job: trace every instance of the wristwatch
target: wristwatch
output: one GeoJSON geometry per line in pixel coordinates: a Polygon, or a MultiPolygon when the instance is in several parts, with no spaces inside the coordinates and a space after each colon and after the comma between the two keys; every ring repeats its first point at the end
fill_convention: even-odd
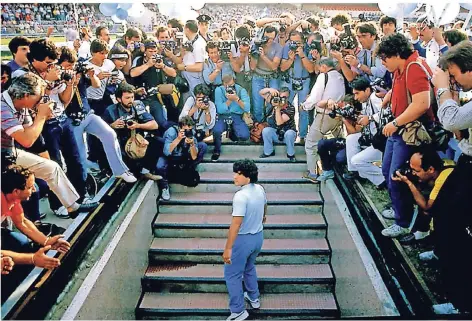
{"type": "Polygon", "coordinates": [[[392,123],[396,128],[399,128],[399,126],[397,122],[397,119],[394,119],[392,123]]]}
{"type": "Polygon", "coordinates": [[[357,69],[360,69],[362,65],[363,64],[359,63],[358,62],[357,69]]]}
{"type": "Polygon", "coordinates": [[[437,91],[437,100],[439,101],[440,98],[442,94],[446,92],[446,91],[450,91],[450,89],[448,88],[438,88],[437,91]]]}

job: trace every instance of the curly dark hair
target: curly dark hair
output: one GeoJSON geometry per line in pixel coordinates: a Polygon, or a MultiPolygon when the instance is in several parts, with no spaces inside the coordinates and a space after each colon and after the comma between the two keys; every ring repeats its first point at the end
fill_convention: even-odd
{"type": "Polygon", "coordinates": [[[5,195],[12,193],[15,189],[24,190],[26,186],[26,183],[28,179],[33,173],[27,169],[21,167],[17,165],[11,165],[4,170],[6,171],[2,171],[2,179],[1,190],[5,195]]]}
{"type": "Polygon", "coordinates": [[[451,64],[457,65],[461,72],[461,73],[465,73],[472,70],[472,41],[463,41],[449,49],[442,57],[439,62],[439,66],[443,69],[445,69],[451,64]]]}
{"type": "Polygon", "coordinates": [[[384,16],[381,17],[380,22],[379,24],[381,28],[382,28],[384,24],[393,23],[396,29],[397,24],[397,20],[395,18],[384,15],[384,16]]]}
{"type": "Polygon", "coordinates": [[[350,19],[348,15],[343,13],[342,13],[335,16],[331,19],[331,26],[333,26],[336,24],[343,25],[347,23],[350,23],[350,19]]]}
{"type": "Polygon", "coordinates": [[[382,42],[381,41],[379,45],[376,54],[381,57],[383,56],[388,57],[398,56],[402,59],[408,59],[412,55],[414,51],[413,46],[407,38],[403,34],[399,33],[395,33],[384,38],[382,42]]]}
{"type": "Polygon", "coordinates": [[[61,52],[60,56],[58,60],[58,64],[60,64],[66,61],[67,62],[74,63],[78,61],[77,53],[72,49],[66,46],[62,46],[64,47],[61,47],[61,52]]]}
{"type": "Polygon", "coordinates": [[[200,94],[202,94],[206,96],[210,96],[211,92],[210,88],[205,84],[199,84],[195,86],[194,91],[194,95],[196,96],[200,94]]]}
{"type": "Polygon", "coordinates": [[[27,55],[28,60],[31,62],[34,60],[41,62],[46,60],[46,58],[50,58],[50,59],[54,60],[58,59],[58,51],[56,45],[51,41],[44,38],[36,39],[31,42],[30,47],[30,51],[27,55]]]}
{"type": "Polygon", "coordinates": [[[359,77],[358,75],[350,84],[351,88],[356,89],[354,90],[364,91],[368,89],[366,88],[371,88],[370,82],[364,77],[359,77]]]}
{"type": "Polygon", "coordinates": [[[256,164],[253,160],[247,159],[242,159],[244,160],[239,160],[234,163],[233,166],[233,171],[234,173],[238,173],[248,178],[249,178],[251,183],[256,183],[258,180],[258,169],[256,164]]]}
{"type": "Polygon", "coordinates": [[[183,126],[188,126],[192,127],[196,124],[195,123],[191,116],[186,115],[188,116],[182,116],[184,117],[180,118],[178,124],[179,128],[183,128],[183,126]]]}
{"type": "Polygon", "coordinates": [[[451,43],[451,46],[454,46],[459,43],[463,41],[468,39],[467,35],[464,31],[457,29],[454,29],[446,31],[443,34],[445,41],[447,41],[451,43]]]}

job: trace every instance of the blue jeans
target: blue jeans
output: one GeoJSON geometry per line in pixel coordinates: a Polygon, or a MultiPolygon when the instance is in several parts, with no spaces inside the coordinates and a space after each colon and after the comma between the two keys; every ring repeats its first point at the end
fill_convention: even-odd
{"type": "Polygon", "coordinates": [[[383,156],[382,171],[386,181],[393,208],[395,212],[395,220],[397,225],[405,228],[409,227],[413,214],[413,210],[414,200],[410,190],[406,184],[402,182],[393,181],[391,178],[397,169],[401,167],[405,162],[409,160],[412,154],[412,148],[403,141],[402,137],[397,134],[394,134],[387,139],[386,148],[383,156]]]}
{"type": "Polygon", "coordinates": [[[156,173],[163,177],[159,184],[161,188],[168,188],[168,168],[171,163],[189,163],[195,167],[203,161],[204,155],[206,153],[207,147],[206,143],[202,142],[197,143],[198,152],[196,160],[185,159],[186,155],[179,158],[173,157],[163,156],[159,158],[156,168],[157,168],[156,173]]]}
{"type": "Polygon", "coordinates": [[[110,168],[115,176],[120,175],[129,170],[122,158],[121,149],[115,131],[100,117],[94,114],[88,114],[84,120],[82,120],[79,126],[73,126],[74,135],[76,140],[81,163],[86,165],[87,156],[83,133],[85,132],[98,138],[103,146],[110,168]]]}
{"type": "Polygon", "coordinates": [[[259,93],[261,89],[267,88],[272,88],[279,89],[279,80],[276,78],[272,78],[268,79],[268,81],[258,75],[254,74],[252,80],[252,92],[253,110],[253,114],[255,118],[258,122],[262,121],[264,114],[263,107],[264,109],[264,100],[259,93]],[[268,87],[266,85],[268,82],[268,87]]]}
{"type": "Polygon", "coordinates": [[[346,151],[346,147],[339,148],[339,144],[335,143],[342,138],[332,138],[330,139],[323,139],[318,142],[318,152],[322,165],[322,169],[325,171],[329,170],[333,170],[334,162],[341,164],[345,164],[347,162],[346,151]]]}
{"type": "Polygon", "coordinates": [[[298,106],[294,107],[298,107],[299,116],[299,124],[298,128],[300,138],[305,138],[307,134],[310,123],[310,118],[309,116],[310,112],[303,109],[299,107],[306,99],[310,92],[310,78],[302,80],[303,85],[303,89],[300,91],[296,91],[292,90],[292,84],[293,80],[291,77],[289,83],[283,83],[281,87],[285,86],[289,88],[290,92],[289,101],[293,106],[294,99],[297,94],[298,96],[298,106]]]}
{"type": "Polygon", "coordinates": [[[457,163],[458,160],[462,152],[459,147],[457,139],[453,138],[449,139],[448,148],[445,152],[438,151],[440,152],[438,152],[441,158],[445,158],[453,160],[457,163]]]}
{"type": "Polygon", "coordinates": [[[236,114],[230,114],[222,115],[220,113],[213,129],[214,147],[214,153],[221,154],[222,134],[226,129],[226,124],[224,119],[231,117],[232,121],[231,128],[232,126],[230,137],[232,140],[241,141],[247,141],[250,137],[250,132],[248,127],[242,119],[242,115],[236,114]]]}
{"type": "Polygon", "coordinates": [[[61,151],[67,166],[67,175],[70,181],[80,196],[80,197],[84,197],[86,190],[86,175],[87,175],[85,167],[81,160],[78,145],[74,133],[74,128],[71,119],[67,118],[63,121],[50,124],[45,124],[42,133],[46,143],[46,147],[49,153],[51,160],[53,160],[63,167],[61,156],[61,151]]]}
{"type": "Polygon", "coordinates": [[[251,300],[255,300],[259,298],[260,295],[257,280],[257,274],[255,264],[256,259],[261,250],[263,242],[263,233],[262,231],[256,234],[248,234],[238,235],[235,241],[232,249],[231,264],[224,264],[224,276],[229,295],[229,304],[231,313],[239,313],[245,310],[244,294],[243,289],[243,280],[246,289],[251,300]]]}
{"type": "MultiPolygon", "coordinates": [[[[278,137],[277,130],[271,127],[267,127],[263,129],[262,134],[264,146],[264,154],[270,155],[274,150],[273,142],[281,142],[278,137]]],[[[294,146],[297,135],[296,131],[292,130],[287,130],[284,135],[284,142],[287,148],[287,156],[294,156],[295,153],[294,146]]]]}

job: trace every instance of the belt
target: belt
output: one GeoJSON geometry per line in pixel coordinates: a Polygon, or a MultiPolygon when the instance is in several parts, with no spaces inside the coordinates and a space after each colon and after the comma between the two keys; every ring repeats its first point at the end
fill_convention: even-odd
{"type": "Polygon", "coordinates": [[[317,113],[322,113],[329,114],[330,110],[327,108],[316,107],[316,109],[315,107],[317,113]]]}
{"type": "Polygon", "coordinates": [[[278,73],[274,72],[270,74],[261,74],[257,72],[255,72],[253,73],[259,77],[266,79],[270,78],[274,78],[278,75],[276,74],[278,73]]]}
{"type": "Polygon", "coordinates": [[[309,79],[309,77],[296,78],[291,76],[288,76],[293,80],[303,80],[301,81],[309,79]]]}

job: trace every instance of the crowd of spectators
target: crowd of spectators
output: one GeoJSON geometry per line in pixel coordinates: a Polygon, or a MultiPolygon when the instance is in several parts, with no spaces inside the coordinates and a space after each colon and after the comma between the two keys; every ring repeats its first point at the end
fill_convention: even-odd
{"type": "MultiPolygon", "coordinates": [[[[110,49],[110,31],[106,26],[80,29],[80,38],[70,47],[57,48],[49,39],[12,38],[9,45],[14,59],[2,69],[2,163],[14,162],[15,166],[4,168],[2,175],[18,175],[17,184],[2,190],[2,220],[9,215],[20,231],[44,248],[57,246],[60,237],[53,240],[35,232],[33,226],[42,219],[34,193],[49,188],[49,203],[55,215],[67,219],[94,209],[98,204],[84,201],[88,195],[84,184],[88,171],[94,168],[132,184],[139,178],[157,181],[163,202],[172,199],[170,182],[193,186],[199,184],[198,164],[203,161],[210,142],[214,145],[210,158],[214,162],[220,161],[222,140],[263,142],[261,158],[274,157],[274,143],[285,143],[287,162],[296,162],[295,142],[305,146],[308,170],[302,177],[317,183],[333,179],[335,163],[348,165],[342,179],[362,178],[371,181],[378,190],[387,190],[393,206],[382,211],[382,216],[395,222],[380,232],[386,237],[412,243],[430,237],[433,217],[435,236],[434,249],[421,254],[421,260],[439,259],[451,303],[434,307],[440,313],[467,312],[470,302],[471,234],[470,206],[464,200],[471,194],[472,170],[472,103],[467,101],[467,92],[471,90],[472,45],[458,23],[448,30],[435,27],[428,18],[399,28],[394,18],[383,16],[380,20],[360,21],[341,13],[331,17],[329,27],[323,24],[324,17],[309,15],[296,6],[282,5],[271,8],[257,5],[206,5],[197,19],[185,22],[156,16],[149,24],[160,23],[152,37],[131,25],[110,49]]],[[[25,252],[13,236],[4,243],[2,233],[2,254],[15,262],[15,255],[4,251],[25,252]]],[[[12,262],[6,259],[2,268],[10,270],[12,262]]],[[[34,254],[28,263],[38,264],[34,254]]],[[[150,9],[157,13],[155,4],[150,9]]]]}

